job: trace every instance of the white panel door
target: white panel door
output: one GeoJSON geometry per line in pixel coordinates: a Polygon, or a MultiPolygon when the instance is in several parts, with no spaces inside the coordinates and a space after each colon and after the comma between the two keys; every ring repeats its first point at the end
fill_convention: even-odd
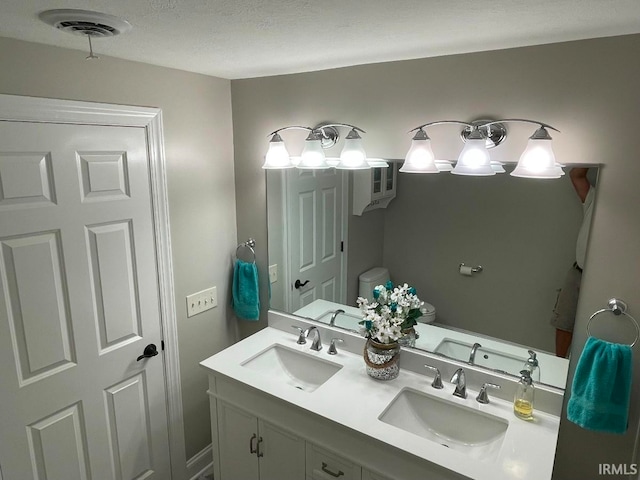
{"type": "Polygon", "coordinates": [[[343,256],[341,247],[343,210],[342,205],[342,172],[334,169],[320,170],[304,170],[292,169],[287,172],[287,224],[289,229],[288,236],[288,259],[291,285],[290,304],[291,311],[295,311],[318,299],[342,303],[343,256]],[[302,286],[296,287],[297,279],[302,286]]]}
{"type": "Polygon", "coordinates": [[[0,363],[0,463],[5,480],[170,479],[166,400],[162,354],[136,361],[151,342],[161,349],[161,328],[146,135],[145,128],[0,122],[0,363]]]}

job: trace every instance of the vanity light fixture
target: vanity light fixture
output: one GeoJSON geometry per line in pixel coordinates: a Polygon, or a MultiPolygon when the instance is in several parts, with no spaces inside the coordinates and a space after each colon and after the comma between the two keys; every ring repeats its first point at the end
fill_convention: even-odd
{"type": "Polygon", "coordinates": [[[367,158],[359,133],[366,133],[361,129],[353,125],[340,123],[320,124],[314,128],[301,126],[290,126],[281,128],[269,134],[271,138],[262,169],[282,169],[295,167],[301,169],[323,169],[332,168],[350,170],[367,169],[377,167],[384,167],[389,166],[385,160],[377,158],[367,158]],[[309,132],[303,150],[300,157],[290,157],[279,132],[295,129],[309,132]],[[351,129],[345,138],[343,149],[339,158],[333,157],[326,157],[324,150],[333,146],[337,143],[340,137],[338,129],[342,127],[351,129]]]}
{"type": "Polygon", "coordinates": [[[471,123],[453,120],[447,120],[431,122],[419,126],[409,131],[415,133],[404,163],[399,171],[405,173],[438,173],[442,171],[449,171],[456,175],[489,176],[505,172],[502,163],[491,160],[488,149],[498,146],[508,136],[504,124],[511,122],[535,123],[539,127],[530,138],[527,146],[511,175],[516,177],[537,178],[558,178],[563,175],[562,165],[557,163],[552,148],[548,129],[560,132],[555,128],[542,122],[524,119],[504,119],[502,120],[479,120],[471,123]],[[465,126],[460,135],[465,143],[454,168],[452,162],[444,160],[436,160],[431,145],[431,141],[424,128],[443,124],[453,124],[465,126]]]}

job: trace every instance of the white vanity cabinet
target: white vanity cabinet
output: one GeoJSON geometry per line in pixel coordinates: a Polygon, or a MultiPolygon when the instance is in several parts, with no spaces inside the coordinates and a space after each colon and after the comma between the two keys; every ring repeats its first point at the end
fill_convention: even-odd
{"type": "MultiPolygon", "coordinates": [[[[542,480],[551,478],[559,417],[539,410],[535,424],[513,418],[512,402],[496,397],[487,405],[478,404],[471,393],[467,399],[454,398],[451,389],[436,390],[431,387],[427,377],[414,373],[408,366],[423,366],[429,357],[413,352],[403,352],[403,372],[392,382],[379,382],[366,375],[361,352],[364,342],[359,338],[345,340],[338,354],[330,357],[325,350],[313,351],[309,345],[299,345],[290,330],[291,320],[285,316],[281,329],[269,327],[203,361],[201,365],[208,370],[214,478],[220,480],[542,480]],[[407,400],[410,394],[419,396],[423,408],[434,409],[461,436],[455,445],[450,446],[412,432],[407,426],[416,421],[407,400]],[[489,435],[498,435],[487,450],[487,442],[463,443],[469,436],[461,434],[482,431],[489,435]],[[263,354],[276,351],[295,352],[296,364],[281,362],[263,354]],[[268,369],[254,369],[252,364],[259,357],[268,360],[268,369]],[[393,420],[384,415],[391,408],[398,414],[393,420]],[[299,379],[293,385],[289,380],[293,377],[299,379]]],[[[468,379],[472,394],[477,381],[470,366],[468,379]]],[[[451,370],[458,365],[441,363],[440,367],[451,370]]],[[[325,339],[333,332],[323,331],[325,339]]]]}
{"type": "Polygon", "coordinates": [[[396,162],[389,162],[389,167],[379,167],[363,170],[357,170],[353,171],[353,203],[352,214],[361,216],[364,212],[379,208],[386,208],[391,201],[396,195],[396,189],[398,170],[396,162]]]}
{"type": "MultiPolygon", "coordinates": [[[[216,480],[422,480],[460,480],[465,477],[420,460],[412,456],[345,428],[327,419],[244,385],[229,378],[211,373],[209,377],[209,386],[214,476],[216,480]],[[392,477],[389,472],[397,472],[392,477]]],[[[298,395],[309,395],[305,391],[298,395]]]]}
{"type": "Polygon", "coordinates": [[[282,430],[270,424],[223,401],[217,401],[218,437],[220,480],[268,480],[301,479],[305,477],[305,442],[301,439],[282,430]]]}

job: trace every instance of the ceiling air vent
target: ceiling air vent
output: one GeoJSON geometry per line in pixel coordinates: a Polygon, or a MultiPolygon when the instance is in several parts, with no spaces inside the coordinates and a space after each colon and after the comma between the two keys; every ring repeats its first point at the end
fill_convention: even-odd
{"type": "Polygon", "coordinates": [[[58,9],[45,11],[39,14],[39,18],[44,22],[58,29],[72,34],[96,37],[111,37],[128,31],[132,28],[130,24],[124,20],[114,16],[97,12],[74,9],[58,9]]]}

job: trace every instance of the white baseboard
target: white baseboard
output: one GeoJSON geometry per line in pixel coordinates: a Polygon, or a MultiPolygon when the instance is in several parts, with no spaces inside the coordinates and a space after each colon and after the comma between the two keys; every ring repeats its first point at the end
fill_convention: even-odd
{"type": "Polygon", "coordinates": [[[213,473],[212,445],[210,444],[187,461],[187,477],[191,480],[198,480],[199,477],[203,475],[213,473]]]}

